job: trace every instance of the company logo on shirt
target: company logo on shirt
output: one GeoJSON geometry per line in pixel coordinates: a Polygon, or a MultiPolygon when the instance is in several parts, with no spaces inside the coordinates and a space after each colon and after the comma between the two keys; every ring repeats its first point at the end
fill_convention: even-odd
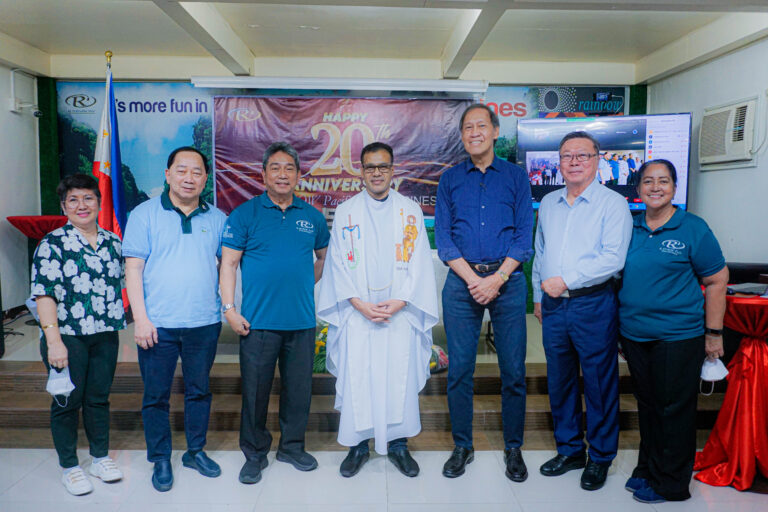
{"type": "Polygon", "coordinates": [[[233,235],[230,230],[230,226],[228,224],[225,228],[224,232],[222,234],[222,238],[233,238],[233,235]]]}
{"type": "Polygon", "coordinates": [[[314,228],[313,224],[309,221],[305,220],[297,220],[296,223],[297,229],[298,231],[311,234],[314,233],[314,228]]]}
{"type": "Polygon", "coordinates": [[[666,253],[676,255],[680,255],[682,251],[686,246],[683,242],[676,240],[668,239],[670,240],[664,240],[661,244],[660,251],[666,253]]]}

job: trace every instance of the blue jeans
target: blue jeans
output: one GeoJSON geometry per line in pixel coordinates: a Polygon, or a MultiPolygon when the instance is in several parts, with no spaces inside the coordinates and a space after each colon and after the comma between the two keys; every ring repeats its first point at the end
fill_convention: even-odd
{"type": "Polygon", "coordinates": [[[157,328],[158,343],[151,348],[138,350],[138,360],[144,384],[142,411],[148,462],[170,460],[172,448],[169,418],[169,401],[173,378],[178,360],[181,355],[185,399],[184,422],[188,451],[199,451],[205,447],[212,396],[209,387],[209,376],[214,360],[222,323],[218,323],[192,328],[157,328]]]}
{"type": "Polygon", "coordinates": [[[570,456],[581,454],[585,451],[581,394],[578,386],[580,365],[583,377],[583,384],[587,413],[587,436],[590,459],[598,463],[609,463],[616,455],[618,445],[619,419],[617,323],[617,301],[613,288],[610,287],[586,296],[572,298],[552,298],[544,294],[541,305],[543,318],[543,342],[547,363],[548,390],[554,426],[554,433],[558,454],[570,456]]]}
{"type": "Polygon", "coordinates": [[[527,289],[524,275],[520,272],[512,274],[509,279],[500,289],[500,295],[485,306],[478,304],[472,297],[465,282],[453,271],[449,271],[442,293],[444,323],[446,331],[449,360],[447,383],[447,392],[453,439],[456,446],[472,449],[473,395],[473,378],[479,339],[484,311],[488,308],[493,328],[501,377],[502,417],[505,448],[516,448],[522,446],[526,403],[525,364],[527,336],[526,331],[526,303],[527,289]]]}

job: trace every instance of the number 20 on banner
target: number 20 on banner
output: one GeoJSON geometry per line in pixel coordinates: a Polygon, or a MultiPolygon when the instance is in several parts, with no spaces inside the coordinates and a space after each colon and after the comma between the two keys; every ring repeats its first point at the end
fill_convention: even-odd
{"type": "Polygon", "coordinates": [[[362,136],[364,146],[374,141],[374,134],[370,126],[360,123],[353,123],[346,127],[342,132],[339,127],[332,123],[322,122],[311,127],[311,134],[314,140],[318,139],[321,132],[326,132],[328,136],[328,143],[324,152],[310,170],[312,176],[340,175],[344,169],[349,175],[360,176],[360,170],[353,166],[351,152],[353,135],[355,131],[359,131],[362,136]],[[340,158],[336,155],[340,145],[340,158]]]}

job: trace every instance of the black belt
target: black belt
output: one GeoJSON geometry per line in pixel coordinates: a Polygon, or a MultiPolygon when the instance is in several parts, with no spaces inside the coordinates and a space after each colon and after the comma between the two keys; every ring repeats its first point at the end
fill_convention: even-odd
{"type": "Polygon", "coordinates": [[[604,282],[599,284],[587,287],[580,288],[572,290],[566,290],[561,297],[568,298],[573,298],[580,297],[592,294],[602,290],[610,286],[614,283],[614,279],[612,278],[604,282]]]}
{"type": "Polygon", "coordinates": [[[497,271],[501,266],[504,260],[503,259],[492,262],[482,263],[477,263],[467,262],[473,270],[478,273],[488,273],[497,271]]]}

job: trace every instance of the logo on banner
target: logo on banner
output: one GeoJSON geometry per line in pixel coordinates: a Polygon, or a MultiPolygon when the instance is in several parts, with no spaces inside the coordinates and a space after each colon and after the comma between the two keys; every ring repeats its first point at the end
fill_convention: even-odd
{"type": "Polygon", "coordinates": [[[91,108],[96,104],[97,100],[95,97],[85,94],[79,93],[67,96],[64,100],[65,104],[72,108],[67,109],[67,113],[73,113],[82,114],[95,113],[95,109],[91,108]]]}
{"type": "Polygon", "coordinates": [[[239,122],[249,122],[254,121],[260,118],[262,114],[260,112],[243,107],[239,108],[235,108],[231,110],[227,113],[228,118],[234,121],[239,122]]]}
{"type": "Polygon", "coordinates": [[[87,108],[94,105],[97,101],[95,97],[89,95],[83,94],[76,94],[68,96],[65,100],[65,103],[75,108],[87,108]]]}

